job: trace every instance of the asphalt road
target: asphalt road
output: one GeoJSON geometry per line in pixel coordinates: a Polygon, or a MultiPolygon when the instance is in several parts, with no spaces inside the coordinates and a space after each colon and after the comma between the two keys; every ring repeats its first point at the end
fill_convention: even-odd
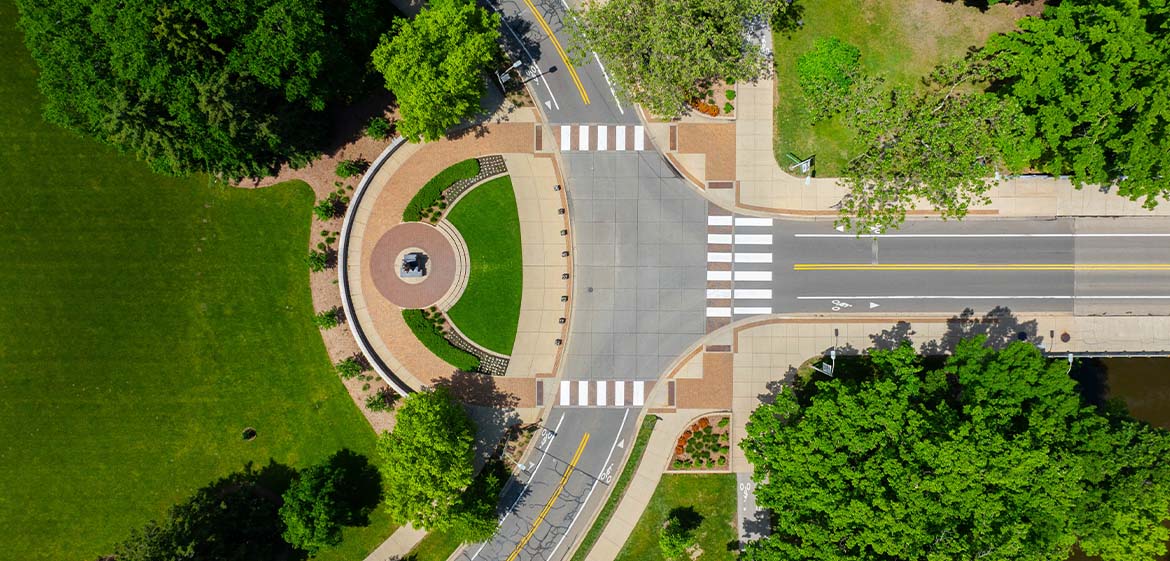
{"type": "MultiPolygon", "coordinates": [[[[707,224],[728,219],[709,217],[707,204],[678,177],[649,143],[643,151],[569,151],[561,153],[574,231],[574,306],[562,378],[572,381],[655,380],[680,353],[704,334],[707,317],[726,314],[737,319],[763,313],[868,313],[929,312],[958,315],[967,309],[979,315],[1001,306],[1018,315],[1044,311],[1071,311],[1080,314],[1170,314],[1170,220],[1096,219],[1036,221],[1015,220],[915,221],[888,235],[858,237],[833,230],[832,221],[764,220],[747,217],[732,217],[730,238],[710,239],[707,224]],[[731,262],[729,294],[708,291],[712,262],[731,262]],[[730,251],[711,249],[729,243],[730,251]]],[[[564,560],[594,514],[623,463],[636,429],[639,406],[598,406],[594,398],[585,406],[554,406],[525,472],[510,483],[501,502],[501,528],[489,542],[466,547],[460,559],[501,561],[564,560]]],[[[585,63],[573,66],[563,0],[505,0],[497,5],[516,50],[525,53],[524,75],[550,123],[560,125],[637,125],[636,112],[615,98],[599,61],[590,53],[576,55],[585,63]]]]}

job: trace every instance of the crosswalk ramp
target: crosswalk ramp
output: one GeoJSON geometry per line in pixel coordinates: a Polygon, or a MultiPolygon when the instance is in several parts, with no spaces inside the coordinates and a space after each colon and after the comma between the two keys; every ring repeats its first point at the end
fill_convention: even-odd
{"type": "Polygon", "coordinates": [[[725,325],[737,316],[772,314],[773,248],[773,219],[735,215],[712,204],[709,208],[707,231],[707,302],[706,313],[709,331],[725,325]]]}
{"type": "Polygon", "coordinates": [[[640,407],[644,405],[646,397],[654,382],[640,381],[586,380],[561,380],[556,403],[563,407],[640,407]]]}
{"type": "Polygon", "coordinates": [[[558,134],[558,147],[562,152],[573,151],[642,151],[647,149],[645,129],[643,125],[584,125],[580,124],[553,126],[554,131],[558,134]]]}

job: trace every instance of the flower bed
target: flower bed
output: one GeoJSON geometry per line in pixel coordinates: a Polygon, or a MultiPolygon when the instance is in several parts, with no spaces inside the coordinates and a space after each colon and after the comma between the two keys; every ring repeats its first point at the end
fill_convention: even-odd
{"type": "Polygon", "coordinates": [[[671,466],[672,470],[726,470],[729,457],[729,447],[730,417],[725,415],[714,415],[699,419],[681,434],[677,442],[671,466]]]}

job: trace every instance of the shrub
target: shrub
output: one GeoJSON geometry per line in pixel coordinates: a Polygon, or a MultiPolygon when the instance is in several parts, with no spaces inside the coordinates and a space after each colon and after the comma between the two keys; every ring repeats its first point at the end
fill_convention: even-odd
{"type": "Polygon", "coordinates": [[[732,89],[729,89],[725,91],[725,95],[726,99],[730,101],[735,99],[737,94],[736,90],[732,89]]]}
{"type": "Polygon", "coordinates": [[[343,216],[349,198],[342,196],[339,192],[335,192],[318,202],[313,211],[316,217],[322,221],[326,221],[343,216]]]}
{"type": "MultiPolygon", "coordinates": [[[[699,419],[697,423],[698,427],[702,429],[706,429],[710,426],[710,422],[707,417],[702,417],[704,418],[699,419]]],[[[709,432],[708,430],[704,432],[709,432]]]]}
{"type": "Polygon", "coordinates": [[[702,100],[696,99],[691,102],[691,106],[697,111],[708,116],[715,117],[719,115],[719,108],[715,105],[702,100]]]}
{"type": "Polygon", "coordinates": [[[833,37],[816,39],[811,50],[798,57],[796,68],[798,83],[805,97],[807,109],[815,122],[829,118],[841,110],[850,96],[853,84],[859,72],[860,52],[858,48],[833,37]]]}
{"type": "Polygon", "coordinates": [[[350,160],[344,160],[338,163],[335,170],[336,176],[343,178],[348,178],[362,174],[370,166],[369,162],[362,158],[350,160]]]}
{"type": "Polygon", "coordinates": [[[402,310],[403,319],[419,341],[429,350],[441,359],[462,371],[469,372],[476,371],[479,367],[479,358],[451,344],[443,335],[441,330],[434,320],[424,315],[424,310],[412,309],[402,310]]]}
{"type": "MultiPolygon", "coordinates": [[[[480,171],[478,161],[473,158],[455,164],[447,168],[428,181],[414,196],[403,211],[403,222],[423,220],[424,213],[440,201],[443,191],[460,179],[469,179],[477,176],[480,171]]],[[[432,217],[433,221],[437,221],[437,217],[432,217]]]]}
{"type": "Polygon", "coordinates": [[[720,428],[726,427],[729,425],[730,419],[729,417],[722,417],[718,422],[718,427],[722,427],[720,428]]]}
{"type": "Polygon", "coordinates": [[[336,366],[338,373],[343,379],[351,379],[361,374],[366,368],[362,361],[359,361],[356,356],[351,356],[337,363],[336,366]]]}
{"type": "Polygon", "coordinates": [[[722,456],[718,458],[718,466],[722,466],[726,465],[728,459],[724,456],[722,456]]]}
{"type": "Polygon", "coordinates": [[[389,137],[393,131],[393,123],[388,119],[383,116],[377,116],[372,118],[368,121],[364,131],[365,136],[376,139],[385,139],[389,137]]]}
{"type": "Polygon", "coordinates": [[[728,102],[724,104],[723,108],[723,112],[729,114],[733,112],[734,110],[734,106],[729,102],[728,102]]]}
{"type": "Polygon", "coordinates": [[[401,396],[391,388],[383,388],[367,396],[365,403],[366,408],[371,411],[387,411],[392,410],[394,405],[401,396]]]}
{"type": "Polygon", "coordinates": [[[339,309],[335,307],[321,312],[314,315],[313,320],[314,323],[318,328],[327,330],[339,326],[339,309]]]}
{"type": "Polygon", "coordinates": [[[672,464],[672,469],[678,470],[683,469],[684,465],[682,461],[680,460],[675,460],[672,464]]]}
{"type": "Polygon", "coordinates": [[[307,263],[311,272],[320,272],[326,269],[329,261],[327,251],[310,250],[307,259],[307,263]]]}

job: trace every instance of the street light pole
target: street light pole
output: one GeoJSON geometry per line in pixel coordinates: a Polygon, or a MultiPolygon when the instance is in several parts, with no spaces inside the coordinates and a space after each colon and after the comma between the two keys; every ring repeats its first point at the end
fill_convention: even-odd
{"type": "Polygon", "coordinates": [[[505,82],[507,82],[510,78],[509,72],[519,68],[522,64],[523,61],[517,60],[508,68],[503,71],[497,73],[497,78],[502,90],[506,92],[505,82]]]}

